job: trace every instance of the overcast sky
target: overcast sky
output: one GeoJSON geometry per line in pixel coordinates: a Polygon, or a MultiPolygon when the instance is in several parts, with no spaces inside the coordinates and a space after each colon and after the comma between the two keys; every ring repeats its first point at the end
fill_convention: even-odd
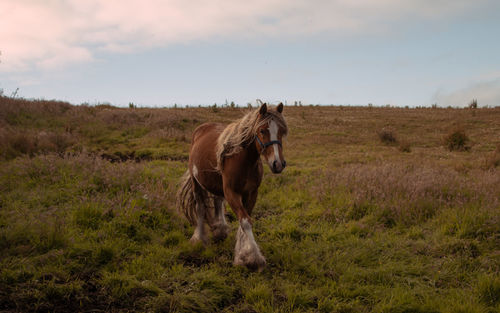
{"type": "Polygon", "coordinates": [[[130,101],[140,106],[203,105],[233,101],[241,105],[260,99],[273,103],[280,101],[320,104],[427,106],[436,103],[441,106],[465,106],[475,97],[480,105],[500,106],[500,1],[492,0],[241,0],[0,0],[0,88],[9,96],[19,87],[18,95],[23,97],[66,100],[76,104],[109,102],[114,105],[126,106],[130,101]]]}

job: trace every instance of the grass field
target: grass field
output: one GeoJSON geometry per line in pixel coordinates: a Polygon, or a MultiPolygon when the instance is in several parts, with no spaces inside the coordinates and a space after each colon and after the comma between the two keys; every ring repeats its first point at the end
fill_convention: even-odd
{"type": "Polygon", "coordinates": [[[231,235],[223,242],[205,247],[188,243],[193,228],[175,210],[175,195],[180,177],[186,169],[191,131],[205,121],[229,122],[243,115],[244,110],[236,108],[189,108],[183,109],[117,108],[106,105],[77,106],[55,101],[33,101],[0,97],[0,311],[15,312],[338,312],[500,312],[500,108],[469,109],[290,106],[283,111],[291,130],[283,149],[289,166],[281,175],[272,175],[267,167],[254,214],[254,232],[269,265],[260,274],[232,264],[237,222],[229,207],[227,213],[232,229],[231,235]]]}

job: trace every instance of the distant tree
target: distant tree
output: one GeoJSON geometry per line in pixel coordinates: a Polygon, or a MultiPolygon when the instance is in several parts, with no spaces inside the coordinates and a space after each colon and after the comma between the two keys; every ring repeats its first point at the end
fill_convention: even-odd
{"type": "Polygon", "coordinates": [[[11,94],[11,98],[16,98],[18,94],[19,88],[20,87],[16,88],[16,90],[11,94]]]}
{"type": "Polygon", "coordinates": [[[478,104],[477,103],[477,99],[473,99],[469,104],[469,108],[473,109],[477,109],[478,104]]]}

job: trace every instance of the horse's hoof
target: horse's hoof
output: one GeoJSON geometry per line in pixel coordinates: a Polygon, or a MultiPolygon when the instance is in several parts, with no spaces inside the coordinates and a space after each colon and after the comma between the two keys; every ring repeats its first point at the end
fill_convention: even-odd
{"type": "Polygon", "coordinates": [[[204,246],[207,245],[207,240],[199,237],[197,235],[193,235],[190,239],[191,240],[189,240],[191,244],[195,245],[200,243],[204,245],[204,246]]]}
{"type": "Polygon", "coordinates": [[[261,255],[258,255],[251,258],[244,258],[246,259],[239,257],[235,258],[233,264],[237,266],[244,266],[248,268],[249,270],[253,271],[262,272],[263,270],[266,266],[266,262],[265,258],[261,255]]]}
{"type": "Polygon", "coordinates": [[[229,227],[226,225],[221,225],[221,226],[214,228],[214,230],[212,232],[212,238],[214,242],[218,242],[222,241],[226,239],[228,235],[229,227]]]}

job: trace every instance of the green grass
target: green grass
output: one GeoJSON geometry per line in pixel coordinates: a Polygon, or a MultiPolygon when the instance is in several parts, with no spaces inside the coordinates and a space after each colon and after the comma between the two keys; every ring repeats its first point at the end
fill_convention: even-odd
{"type": "Polygon", "coordinates": [[[77,107],[58,102],[15,100],[3,97],[0,107],[0,312],[46,312],[89,311],[132,312],[500,312],[500,173],[496,163],[488,161],[497,155],[500,135],[500,109],[476,109],[474,115],[467,109],[419,109],[320,107],[286,107],[285,112],[291,132],[283,147],[289,166],[281,175],[272,175],[267,169],[253,214],[255,236],[269,265],[260,274],[232,265],[237,222],[229,207],[227,216],[233,230],[225,241],[204,246],[188,243],[193,229],[175,210],[175,195],[179,180],[186,168],[190,134],[196,126],[206,121],[228,122],[242,115],[241,110],[228,108],[170,109],[121,109],[110,107],[77,107]],[[442,143],[450,128],[459,121],[470,140],[468,151],[449,151],[442,143]],[[411,143],[411,152],[400,152],[398,146],[381,143],[377,132],[389,125],[400,140],[411,143]],[[45,142],[40,132],[54,134],[45,142]],[[12,141],[18,135],[24,136],[25,142],[12,141]],[[54,145],[64,135],[64,144],[54,145]]]}

